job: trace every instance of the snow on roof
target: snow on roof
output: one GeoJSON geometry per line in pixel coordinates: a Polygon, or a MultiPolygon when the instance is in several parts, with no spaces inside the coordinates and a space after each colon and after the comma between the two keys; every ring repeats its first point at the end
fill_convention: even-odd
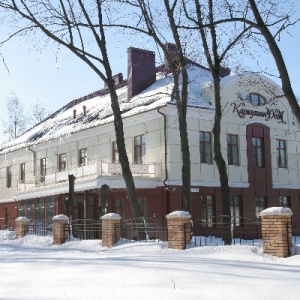
{"type": "MultiPolygon", "coordinates": [[[[19,137],[14,140],[4,144],[0,150],[0,154],[2,154],[57,138],[65,137],[80,131],[113,122],[113,116],[109,92],[107,88],[101,90],[72,101],[47,118],[42,122],[27,131],[19,137]],[[73,117],[76,109],[76,118],[73,117]],[[86,114],[84,114],[84,107],[85,105],[86,114]]],[[[127,98],[127,86],[126,81],[120,84],[117,88],[121,113],[123,118],[139,114],[170,104],[176,104],[172,96],[174,84],[172,75],[167,75],[158,73],[156,82],[141,93],[133,98],[128,103],[127,98]]],[[[207,107],[211,107],[211,105],[202,99],[201,92],[201,86],[203,83],[211,80],[210,72],[204,68],[193,64],[188,64],[189,88],[189,94],[188,105],[192,106],[207,107]]]]}

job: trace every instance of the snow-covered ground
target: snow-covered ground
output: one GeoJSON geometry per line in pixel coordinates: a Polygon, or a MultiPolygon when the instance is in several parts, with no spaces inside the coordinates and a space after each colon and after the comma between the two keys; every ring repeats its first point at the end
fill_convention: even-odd
{"type": "Polygon", "coordinates": [[[52,245],[52,237],[29,236],[16,241],[14,232],[0,231],[0,299],[56,299],[153,299],[157,300],[162,299],[256,299],[299,299],[300,291],[300,255],[293,256],[288,258],[278,258],[263,254],[261,247],[249,246],[225,246],[199,247],[181,251],[168,249],[166,243],[148,242],[144,243],[138,242],[118,245],[110,249],[102,247],[100,240],[78,241],[71,241],[59,246],[52,245]]]}

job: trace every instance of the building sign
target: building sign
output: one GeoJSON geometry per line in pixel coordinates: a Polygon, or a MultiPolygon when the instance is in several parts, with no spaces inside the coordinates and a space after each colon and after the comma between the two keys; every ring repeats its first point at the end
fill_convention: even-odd
{"type": "Polygon", "coordinates": [[[239,117],[243,119],[248,115],[250,119],[254,117],[254,116],[263,118],[267,121],[274,119],[278,121],[278,123],[286,124],[286,121],[283,120],[284,111],[280,111],[279,109],[270,109],[267,107],[265,107],[266,111],[261,111],[249,109],[244,109],[245,103],[238,103],[240,104],[235,103],[231,103],[231,106],[233,106],[233,113],[236,112],[239,117]]]}

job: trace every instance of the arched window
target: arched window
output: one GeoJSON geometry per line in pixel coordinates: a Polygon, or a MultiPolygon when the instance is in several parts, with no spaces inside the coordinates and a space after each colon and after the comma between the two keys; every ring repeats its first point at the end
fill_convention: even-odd
{"type": "Polygon", "coordinates": [[[261,106],[266,104],[266,99],[262,96],[260,94],[254,93],[250,93],[246,95],[246,100],[252,104],[252,105],[257,106],[261,106]]]}

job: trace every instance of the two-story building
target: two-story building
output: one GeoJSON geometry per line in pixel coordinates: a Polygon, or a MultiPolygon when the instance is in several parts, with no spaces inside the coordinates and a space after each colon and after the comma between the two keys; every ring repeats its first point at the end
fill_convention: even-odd
{"type": "MultiPolygon", "coordinates": [[[[107,212],[117,212],[125,219],[132,219],[132,214],[119,162],[108,90],[104,89],[70,102],[43,121],[0,149],[0,223],[7,224],[19,216],[26,216],[33,221],[50,221],[55,214],[66,213],[69,204],[73,219],[99,219],[101,199],[107,185],[107,212]],[[75,175],[73,203],[69,203],[69,175],[75,175]]],[[[231,194],[231,211],[235,226],[242,226],[244,222],[258,220],[260,210],[272,206],[288,206],[293,210],[293,221],[300,221],[300,167],[299,126],[280,87],[268,78],[257,73],[225,74],[221,81],[222,111],[222,151],[227,164],[231,194]]],[[[181,152],[176,104],[172,95],[173,87],[172,75],[167,73],[163,67],[156,68],[154,52],[133,48],[128,48],[128,80],[123,80],[122,74],[115,75],[115,79],[124,126],[126,147],[140,203],[145,217],[161,223],[165,223],[165,215],[175,210],[182,210],[181,152]]],[[[210,71],[188,60],[189,89],[188,112],[187,116],[189,144],[191,156],[192,212],[193,220],[208,226],[219,221],[222,213],[219,175],[213,156],[214,93],[210,71]]]]}

